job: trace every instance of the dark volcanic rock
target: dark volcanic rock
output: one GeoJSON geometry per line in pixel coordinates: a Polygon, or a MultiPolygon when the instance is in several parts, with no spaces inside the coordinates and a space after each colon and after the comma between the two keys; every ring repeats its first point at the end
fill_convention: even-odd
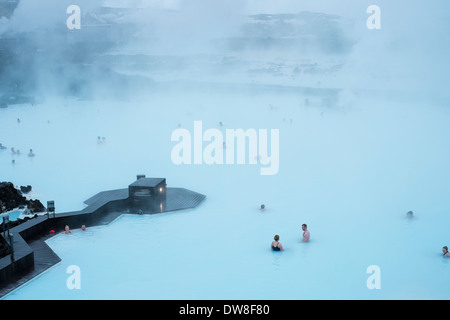
{"type": "MultiPolygon", "coordinates": [[[[1,213],[13,210],[17,208],[24,208],[26,205],[31,213],[45,212],[47,210],[39,200],[28,200],[22,195],[21,191],[17,190],[11,182],[0,182],[0,213],[1,213]]],[[[27,186],[27,189],[31,190],[31,186],[27,186]]]]}
{"type": "Polygon", "coordinates": [[[39,200],[28,200],[28,209],[29,209],[31,213],[36,213],[45,212],[46,210],[46,209],[43,205],[39,200]]]}
{"type": "Polygon", "coordinates": [[[32,188],[29,184],[28,186],[20,186],[20,189],[23,194],[27,194],[27,193],[31,192],[32,188]]]}
{"type": "Polygon", "coordinates": [[[12,210],[19,207],[27,205],[27,199],[23,196],[21,194],[14,186],[11,182],[2,182],[0,185],[0,213],[12,210]]]}

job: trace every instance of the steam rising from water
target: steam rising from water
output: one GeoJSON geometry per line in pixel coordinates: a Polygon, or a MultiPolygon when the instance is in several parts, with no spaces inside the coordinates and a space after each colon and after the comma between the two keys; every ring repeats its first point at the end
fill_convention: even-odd
{"type": "Polygon", "coordinates": [[[1,57],[0,94],[7,96],[30,96],[39,99],[52,94],[91,98],[118,94],[116,89],[121,88],[125,98],[155,89],[155,82],[171,80],[216,82],[217,81],[274,84],[279,85],[335,88],[353,92],[377,89],[379,94],[396,91],[421,98],[448,101],[444,88],[447,79],[445,58],[450,52],[448,41],[449,27],[445,15],[450,7],[449,1],[438,1],[422,6],[406,1],[377,1],[382,11],[382,30],[368,30],[366,26],[367,8],[372,1],[317,1],[313,2],[283,1],[223,1],[189,0],[122,1],[118,0],[38,1],[22,0],[10,18],[0,18],[0,53],[1,57]],[[77,4],[82,10],[82,30],[70,31],[66,28],[67,6],[77,4]]]}
{"type": "MultiPolygon", "coordinates": [[[[169,237],[161,255],[178,250],[180,234],[193,241],[191,248],[204,239],[216,245],[205,250],[221,254],[220,245],[228,245],[232,256],[237,245],[255,249],[256,257],[243,250],[236,259],[226,259],[237,268],[246,260],[248,273],[227,268],[224,284],[238,272],[246,280],[261,270],[284,270],[283,278],[265,273],[247,288],[267,287],[256,294],[277,294],[276,288],[286,283],[285,297],[337,297],[376,297],[364,287],[367,265],[377,263],[383,268],[383,282],[392,284],[382,297],[411,296],[417,293],[445,298],[449,274],[438,250],[447,242],[449,173],[448,120],[448,100],[449,24],[446,19],[450,4],[445,0],[418,5],[408,1],[376,0],[381,9],[381,30],[366,29],[367,7],[375,1],[303,1],[289,0],[205,1],[190,0],[152,1],[44,1],[22,0],[10,18],[0,19],[0,106],[11,106],[0,110],[0,142],[26,151],[32,147],[37,157],[11,156],[6,149],[0,156],[0,176],[20,184],[30,184],[42,194],[41,200],[55,200],[60,211],[79,210],[83,200],[100,191],[126,186],[138,172],[166,177],[170,184],[208,194],[206,205],[185,215],[158,216],[153,219],[171,223],[170,234],[162,227],[161,238],[169,237]],[[247,167],[225,166],[176,166],[170,162],[170,135],[178,124],[189,129],[195,119],[212,128],[220,121],[234,128],[280,128],[280,172],[266,180],[247,167]],[[82,9],[81,30],[68,31],[66,8],[75,3],[82,9]],[[281,234],[287,255],[268,256],[268,246],[275,232],[281,234]],[[300,246],[296,227],[306,222],[310,225],[314,239],[310,247],[300,246]],[[414,221],[404,221],[404,215],[409,209],[418,214],[414,221]],[[270,208],[265,216],[255,208],[263,202],[270,208]],[[106,144],[96,144],[97,135],[106,135],[106,144]],[[196,233],[185,226],[194,222],[196,233]],[[312,291],[297,291],[306,286],[312,291]],[[416,236],[426,230],[426,237],[416,236]],[[343,287],[357,290],[343,292],[343,287]]],[[[231,266],[221,262],[224,256],[218,256],[221,268],[231,266]]]]}

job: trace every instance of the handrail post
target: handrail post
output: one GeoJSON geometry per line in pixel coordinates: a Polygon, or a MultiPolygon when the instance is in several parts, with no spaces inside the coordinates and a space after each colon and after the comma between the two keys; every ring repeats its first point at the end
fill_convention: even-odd
{"type": "Polygon", "coordinates": [[[11,253],[10,251],[11,262],[13,265],[14,259],[14,246],[13,241],[14,243],[14,237],[12,233],[10,234],[9,235],[9,243],[10,249],[11,253]]]}

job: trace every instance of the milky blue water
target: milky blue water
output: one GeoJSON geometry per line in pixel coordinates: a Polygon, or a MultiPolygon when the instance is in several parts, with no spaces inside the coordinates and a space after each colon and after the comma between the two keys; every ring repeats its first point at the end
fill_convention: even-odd
{"type": "Polygon", "coordinates": [[[7,216],[8,217],[10,221],[14,221],[18,219],[21,215],[23,212],[23,210],[11,210],[13,211],[6,212],[0,215],[0,221],[4,221],[2,219],[3,216],[7,216]]]}
{"type": "Polygon", "coordinates": [[[124,215],[107,226],[91,227],[84,232],[72,225],[73,234],[55,236],[47,242],[63,261],[4,299],[449,299],[450,259],[442,258],[442,246],[449,245],[450,205],[448,194],[450,187],[450,109],[426,103],[360,96],[351,103],[330,108],[304,105],[304,97],[284,94],[212,94],[190,92],[183,95],[183,101],[176,95],[155,95],[138,101],[85,101],[50,99],[36,106],[25,105],[0,109],[1,142],[9,148],[0,152],[0,178],[18,185],[31,185],[41,201],[55,200],[57,213],[83,209],[83,201],[101,191],[122,188],[133,182],[137,174],[167,178],[168,187],[183,187],[207,195],[205,202],[196,209],[149,216],[124,215]],[[277,175],[261,177],[259,165],[174,165],[171,160],[171,133],[179,126],[192,131],[194,120],[202,120],[204,128],[280,129],[280,167],[277,175]],[[69,290],[67,268],[73,265],[80,267],[81,289],[69,290]],[[380,268],[380,289],[369,289],[367,268],[373,264],[380,268]],[[275,234],[279,234],[285,252],[272,252],[269,246],[275,234]],[[311,243],[301,243],[301,226],[306,222],[311,233],[311,243]],[[10,146],[21,150],[23,154],[16,157],[9,152],[10,146]],[[30,158],[25,155],[31,147],[37,156],[30,158]],[[105,143],[97,144],[97,136],[105,136],[105,143]],[[414,211],[415,219],[406,219],[406,213],[414,211]],[[263,202],[268,209],[264,212],[257,210],[263,202]]]}

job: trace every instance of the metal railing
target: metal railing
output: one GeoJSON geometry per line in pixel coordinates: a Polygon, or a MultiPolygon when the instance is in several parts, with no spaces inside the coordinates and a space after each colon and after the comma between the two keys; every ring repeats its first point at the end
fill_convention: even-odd
{"type": "Polygon", "coordinates": [[[10,254],[11,262],[12,264],[14,261],[14,237],[12,233],[10,233],[10,223],[9,216],[3,216],[3,225],[2,223],[3,231],[3,238],[5,239],[6,245],[9,250],[10,254]]]}

